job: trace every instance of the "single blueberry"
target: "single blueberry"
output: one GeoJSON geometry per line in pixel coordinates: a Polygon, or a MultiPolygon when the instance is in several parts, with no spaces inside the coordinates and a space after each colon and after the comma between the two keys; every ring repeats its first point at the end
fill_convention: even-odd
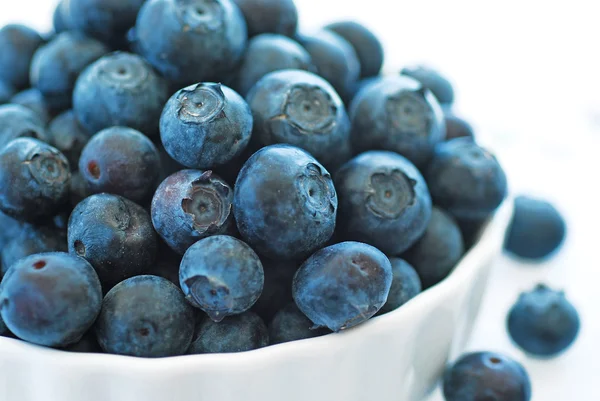
{"type": "Polygon", "coordinates": [[[108,353],[152,358],[174,356],[184,354],[189,347],[194,333],[194,310],[186,301],[180,289],[168,280],[157,276],[144,275],[130,278],[118,284],[107,293],[102,304],[102,310],[95,326],[95,330],[98,341],[103,350],[108,353]]]}
{"type": "Polygon", "coordinates": [[[199,240],[214,235],[229,233],[233,222],[233,214],[232,210],[233,198],[233,191],[229,185],[211,171],[183,170],[170,176],[162,182],[156,191],[151,206],[151,214],[154,227],[163,240],[175,251],[180,254],[184,254],[187,249],[199,240]]]}
{"type": "Polygon", "coordinates": [[[91,191],[87,188],[87,183],[82,176],[81,172],[77,171],[73,171],[72,174],[69,189],[69,207],[73,208],[82,201],[89,196],[92,195],[91,191]]]}
{"type": "Polygon", "coordinates": [[[0,105],[2,105],[6,103],[9,103],[11,99],[15,93],[15,89],[6,83],[2,81],[0,81],[0,105]]]}
{"type": "Polygon", "coordinates": [[[338,202],[337,195],[329,172],[311,156],[301,149],[286,145],[272,145],[259,150],[246,163],[239,174],[234,190],[234,213],[238,228],[243,238],[260,253],[271,258],[290,259],[298,259],[306,256],[323,246],[333,236],[338,202]]]}
{"type": "Polygon", "coordinates": [[[284,70],[268,74],[260,80],[248,95],[247,99],[254,117],[254,140],[261,146],[284,143],[299,147],[307,151],[328,168],[337,168],[351,157],[350,140],[350,123],[342,101],[331,85],[316,75],[305,71],[295,70],[284,70]]]}
{"type": "Polygon", "coordinates": [[[83,149],[79,162],[79,170],[92,193],[106,192],[123,196],[135,202],[139,202],[149,199],[157,184],[160,172],[160,156],[154,144],[143,134],[133,129],[125,127],[112,127],[101,131],[92,137],[83,149]]]}
{"type": "Polygon", "coordinates": [[[43,44],[43,40],[39,33],[28,27],[22,25],[10,24],[0,29],[0,54],[3,54],[0,58],[0,81],[18,90],[26,88],[29,83],[29,70],[32,58],[38,47],[43,44]]]}
{"type": "Polygon", "coordinates": [[[242,95],[246,96],[253,86],[263,77],[269,73],[280,70],[291,69],[304,70],[309,71],[312,67],[311,58],[307,51],[297,42],[285,36],[274,34],[261,34],[251,39],[248,44],[248,47],[241,65],[237,71],[237,78],[236,87],[242,95]]]}
{"type": "Polygon", "coordinates": [[[0,249],[1,249],[16,236],[20,234],[20,233],[24,227],[28,226],[28,224],[21,221],[15,219],[5,214],[0,211],[0,227],[2,228],[0,231],[0,249]]]}
{"type": "Polygon", "coordinates": [[[361,78],[366,78],[378,75],[383,65],[384,57],[384,50],[382,45],[374,33],[364,26],[356,22],[350,21],[344,21],[327,25],[326,29],[331,30],[345,39],[353,46],[359,59],[361,67],[361,78]]]}
{"type": "Polygon", "coordinates": [[[162,143],[171,157],[184,166],[191,168],[206,169],[225,164],[241,154],[248,144],[252,133],[253,118],[249,107],[244,99],[228,87],[212,83],[200,83],[180,90],[172,96],[165,106],[160,121],[160,132],[162,143]]]}
{"type": "Polygon", "coordinates": [[[468,218],[456,219],[462,234],[463,240],[465,245],[465,249],[469,249],[473,247],[477,242],[480,238],[483,231],[486,225],[490,220],[489,216],[479,218],[468,218]]]}
{"type": "Polygon", "coordinates": [[[245,243],[233,237],[222,235],[202,239],[190,247],[186,252],[181,262],[179,275],[180,279],[180,285],[188,301],[194,306],[206,312],[213,321],[219,322],[228,316],[243,313],[253,306],[261,294],[264,283],[264,274],[262,264],[255,252],[245,243]]]}
{"type": "Polygon", "coordinates": [[[136,29],[137,43],[136,49],[165,77],[181,86],[185,86],[205,81],[220,81],[222,77],[233,71],[243,56],[247,42],[247,28],[243,15],[235,4],[230,0],[147,0],[141,10],[137,19],[136,29]]]}
{"type": "Polygon", "coordinates": [[[424,87],[430,90],[441,105],[451,105],[454,100],[454,91],[451,82],[443,76],[437,71],[431,68],[424,66],[409,66],[411,67],[406,67],[401,70],[401,75],[410,77],[422,83],[424,87]]]}
{"type": "Polygon", "coordinates": [[[289,303],[293,302],[292,291],[292,284],[293,278],[299,266],[299,262],[278,259],[274,260],[262,258],[264,273],[264,286],[261,295],[252,310],[260,316],[266,323],[270,323],[277,312],[289,303]]]}
{"type": "Polygon", "coordinates": [[[504,248],[512,254],[525,259],[537,260],[546,258],[555,252],[563,244],[566,234],[566,224],[562,216],[554,206],[546,201],[525,196],[517,196],[514,201],[515,208],[511,223],[506,236],[504,248]]]}
{"type": "Polygon", "coordinates": [[[293,0],[233,0],[241,11],[247,23],[248,32],[250,37],[265,33],[274,33],[292,37],[296,33],[298,22],[298,11],[293,0]]]}
{"type": "Polygon", "coordinates": [[[238,315],[227,317],[222,321],[217,323],[207,318],[202,321],[197,328],[193,342],[187,353],[192,354],[221,353],[229,353],[244,352],[265,347],[269,344],[269,337],[267,327],[260,317],[251,311],[248,311],[238,315]]]}
{"type": "Polygon", "coordinates": [[[436,148],[434,156],[425,174],[434,203],[442,208],[458,219],[484,219],[490,216],[502,202],[507,194],[507,178],[502,168],[495,157],[486,150],[480,147],[469,138],[458,138],[439,144],[436,148]]]}
{"type": "Polygon", "coordinates": [[[85,199],[75,207],[69,220],[68,235],[68,242],[69,252],[84,258],[89,261],[98,273],[105,290],[109,289],[120,281],[141,273],[155,262],[156,254],[156,237],[149,214],[140,206],[120,196],[108,194],[96,194],[85,199]]]}
{"type": "Polygon", "coordinates": [[[36,52],[32,62],[30,74],[32,85],[38,89],[43,95],[51,109],[59,112],[68,109],[72,102],[72,94],[77,78],[86,67],[107,53],[109,49],[102,43],[75,32],[65,32],[58,35],[51,41],[36,52]]]}
{"type": "Polygon", "coordinates": [[[444,109],[444,114],[446,129],[446,140],[451,140],[457,138],[464,137],[468,138],[473,139],[475,138],[474,131],[472,127],[468,122],[447,109],[444,109]]]}
{"type": "Polygon", "coordinates": [[[54,347],[63,347],[78,341],[91,326],[100,312],[102,297],[101,287],[97,275],[91,265],[83,259],[66,253],[58,252],[54,253],[44,253],[28,256],[15,263],[2,280],[0,287],[0,312],[5,323],[12,333],[23,340],[36,344],[54,347]]]}
{"type": "Polygon", "coordinates": [[[15,94],[10,100],[10,103],[23,106],[34,112],[37,117],[41,120],[44,125],[48,124],[52,118],[52,114],[46,100],[41,92],[35,88],[31,88],[15,94]]]}
{"type": "Polygon", "coordinates": [[[319,328],[313,329],[314,324],[299,310],[295,303],[292,302],[281,309],[274,317],[272,321],[269,325],[269,338],[272,345],[295,341],[322,336],[331,333],[327,328],[319,328]]]}
{"type": "Polygon", "coordinates": [[[61,350],[69,352],[86,353],[104,353],[97,341],[94,331],[90,330],[77,342],[70,345],[61,350]]]}
{"type": "Polygon", "coordinates": [[[0,105],[0,150],[4,147],[12,140],[18,138],[25,137],[37,139],[44,142],[49,142],[49,136],[46,130],[44,121],[30,109],[21,105],[10,104],[0,105]]]}
{"type": "Polygon", "coordinates": [[[464,355],[446,373],[444,377],[443,391],[446,401],[531,401],[531,384],[528,374],[522,365],[506,356],[490,352],[477,352],[464,355]]]}
{"type": "Polygon", "coordinates": [[[43,142],[29,138],[18,138],[8,143],[0,152],[0,210],[8,215],[21,220],[34,221],[42,217],[50,217],[55,215],[66,202],[68,198],[71,174],[67,159],[55,148],[43,142]]]}
{"type": "Polygon", "coordinates": [[[72,29],[73,23],[72,23],[70,14],[68,12],[68,7],[70,0],[59,0],[61,1],[57,4],[53,14],[53,28],[55,34],[59,34],[65,31],[72,29]]]}
{"type": "Polygon", "coordinates": [[[437,284],[447,277],[460,260],[465,252],[464,243],[460,229],[455,220],[445,212],[437,207],[433,207],[431,218],[424,234],[403,256],[415,269],[419,275],[424,289],[429,288],[437,284]]]}
{"type": "Polygon", "coordinates": [[[577,337],[580,329],[580,321],[578,313],[574,306],[569,302],[562,291],[555,291],[544,285],[540,284],[531,291],[522,293],[517,301],[510,310],[507,321],[508,331],[513,341],[528,354],[539,357],[553,357],[561,353],[571,346],[577,337]]]}
{"type": "Polygon", "coordinates": [[[50,123],[48,128],[49,134],[49,142],[66,156],[72,169],[77,170],[80,156],[85,145],[88,141],[91,135],[88,131],[84,129],[78,121],[73,111],[69,110],[55,117],[50,123]]]}
{"type": "Polygon", "coordinates": [[[293,298],[298,307],[314,324],[313,328],[326,327],[336,332],[350,328],[366,321],[377,313],[386,303],[393,279],[391,263],[387,257],[378,249],[366,244],[355,242],[343,242],[320,250],[310,257],[298,270],[293,281],[293,298]]]}
{"type": "Polygon", "coordinates": [[[353,100],[349,113],[352,123],[352,143],[355,153],[370,150],[385,150],[394,151],[404,156],[420,168],[426,165],[432,157],[435,146],[445,139],[445,128],[442,110],[434,96],[417,81],[407,77],[397,76],[389,76],[377,80],[360,91],[353,100]]]}
{"type": "Polygon", "coordinates": [[[387,300],[385,304],[378,313],[378,315],[385,314],[397,309],[422,292],[422,284],[418,274],[412,266],[404,260],[399,258],[390,258],[392,269],[393,278],[391,288],[387,300]]]}
{"type": "Polygon", "coordinates": [[[368,243],[378,248],[389,255],[398,255],[408,249],[422,236],[430,220],[432,205],[426,182],[415,166],[405,158],[395,153],[383,151],[370,151],[357,156],[339,169],[334,176],[335,183],[339,196],[338,232],[342,238],[368,243]]]}

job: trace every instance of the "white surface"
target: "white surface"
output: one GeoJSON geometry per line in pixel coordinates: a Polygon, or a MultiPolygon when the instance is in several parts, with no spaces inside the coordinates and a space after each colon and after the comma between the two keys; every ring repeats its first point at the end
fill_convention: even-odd
{"type": "MultiPolygon", "coordinates": [[[[597,364],[600,359],[600,320],[598,316],[600,268],[597,255],[599,235],[600,209],[597,205],[600,139],[600,58],[597,51],[600,30],[598,6],[592,1],[552,2],[507,0],[497,3],[474,0],[399,2],[388,0],[296,0],[300,8],[304,27],[313,28],[335,19],[354,18],[367,23],[385,40],[388,66],[400,66],[406,63],[426,62],[439,67],[455,80],[457,91],[457,109],[476,124],[479,138],[499,155],[508,172],[512,188],[546,197],[554,201],[568,219],[569,237],[563,251],[552,260],[542,265],[526,266],[504,257],[497,260],[483,307],[470,348],[503,351],[522,360],[533,378],[533,401],[596,401],[600,399],[600,388],[595,381],[599,371],[597,364]],[[565,290],[582,314],[582,331],[578,342],[568,353],[554,360],[541,362],[526,358],[510,344],[504,328],[506,312],[520,290],[529,289],[540,280],[565,290]]],[[[0,24],[17,20],[42,28],[48,27],[53,5],[51,0],[5,0],[0,5],[0,24]]]]}

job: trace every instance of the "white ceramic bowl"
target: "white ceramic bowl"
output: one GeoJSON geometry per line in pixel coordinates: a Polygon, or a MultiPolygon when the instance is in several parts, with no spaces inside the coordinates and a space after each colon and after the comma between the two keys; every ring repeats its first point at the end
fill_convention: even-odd
{"type": "Polygon", "coordinates": [[[396,311],[374,319],[347,332],[275,346],[240,354],[198,355],[158,359],[147,359],[110,355],[69,353],[35,346],[16,340],[0,337],[0,400],[5,401],[308,401],[418,401],[434,388],[449,358],[455,357],[463,350],[476,318],[492,261],[501,250],[504,234],[512,212],[512,202],[506,201],[488,225],[478,243],[464,258],[452,274],[443,282],[420,295],[396,311]]]}

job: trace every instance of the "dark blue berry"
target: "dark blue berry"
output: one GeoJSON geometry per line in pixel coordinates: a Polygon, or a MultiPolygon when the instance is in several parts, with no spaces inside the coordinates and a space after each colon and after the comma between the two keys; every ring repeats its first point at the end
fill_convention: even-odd
{"type": "Polygon", "coordinates": [[[43,40],[39,33],[28,27],[21,25],[12,24],[7,25],[0,29],[0,60],[0,80],[17,90],[26,88],[29,83],[29,70],[32,58],[38,47],[43,44],[43,40]]]}
{"type": "Polygon", "coordinates": [[[457,138],[464,137],[474,139],[474,132],[472,126],[465,120],[458,116],[452,112],[444,109],[444,113],[446,129],[446,140],[451,140],[457,138]]]}
{"type": "Polygon", "coordinates": [[[392,269],[389,259],[379,250],[369,245],[356,242],[344,242],[320,250],[310,257],[298,270],[293,280],[293,297],[300,310],[314,323],[314,327],[326,327],[336,332],[353,327],[369,319],[381,309],[387,300],[392,282],[392,269]]]}
{"type": "Polygon", "coordinates": [[[269,326],[269,334],[270,344],[277,344],[322,336],[331,332],[325,328],[313,328],[314,324],[299,310],[295,303],[292,302],[281,309],[274,317],[269,326]]]}
{"type": "Polygon", "coordinates": [[[69,205],[72,209],[79,203],[92,194],[88,188],[87,183],[84,179],[79,171],[73,171],[70,183],[69,192],[69,205]]]}
{"type": "Polygon", "coordinates": [[[32,255],[22,259],[15,263],[3,279],[0,288],[0,312],[5,323],[16,336],[26,341],[41,345],[56,347],[63,347],[78,341],[94,322],[100,311],[102,299],[101,287],[97,275],[90,264],[83,259],[66,253],[57,252],[32,255]]]}
{"type": "Polygon", "coordinates": [[[430,90],[441,105],[451,105],[454,100],[454,91],[450,81],[443,76],[437,71],[425,66],[412,66],[410,67],[406,67],[402,69],[401,74],[412,78],[422,83],[424,87],[430,90]]]}
{"type": "Polygon", "coordinates": [[[219,235],[203,239],[191,246],[186,252],[181,262],[180,269],[180,285],[187,299],[192,305],[205,311],[213,321],[220,322],[227,316],[240,314],[251,308],[260,296],[264,283],[264,274],[262,265],[260,260],[254,251],[242,241],[230,236],[219,235]]]}
{"type": "Polygon", "coordinates": [[[270,323],[277,312],[289,303],[293,302],[292,293],[292,281],[299,265],[297,261],[279,260],[274,260],[262,258],[265,279],[262,293],[252,310],[258,314],[265,322],[270,323]]]}
{"type": "Polygon", "coordinates": [[[71,29],[73,24],[72,25],[71,17],[68,12],[67,6],[69,5],[69,0],[59,0],[61,1],[57,4],[53,14],[53,23],[54,33],[58,34],[71,29]]]}
{"type": "Polygon", "coordinates": [[[157,249],[157,258],[155,263],[149,267],[148,274],[159,276],[167,279],[179,287],[179,269],[181,262],[182,256],[174,251],[163,241],[159,241],[157,249]]]}
{"type": "Polygon", "coordinates": [[[0,81],[0,105],[2,105],[6,103],[9,103],[12,97],[15,93],[15,89],[6,83],[2,81],[0,81]]]}
{"type": "Polygon", "coordinates": [[[12,140],[18,138],[25,137],[37,139],[44,142],[49,142],[49,136],[46,130],[44,122],[31,110],[24,106],[12,104],[0,105],[0,149],[7,145],[12,140]]]}
{"type": "Polygon", "coordinates": [[[116,354],[144,357],[164,357],[182,355],[187,351],[194,334],[194,310],[186,301],[180,289],[166,279],[155,276],[145,275],[130,278],[116,285],[106,296],[102,304],[102,310],[95,326],[95,330],[99,344],[105,352],[116,354]]]}
{"type": "Polygon", "coordinates": [[[388,313],[397,309],[422,292],[422,284],[418,274],[412,266],[401,258],[390,258],[392,269],[393,278],[391,288],[386,303],[377,314],[383,314],[388,313]]]}
{"type": "Polygon", "coordinates": [[[234,213],[238,228],[242,236],[254,249],[268,257],[286,259],[298,259],[310,254],[324,245],[331,237],[334,231],[338,200],[331,176],[326,169],[307,153],[298,148],[286,145],[273,145],[261,149],[248,160],[240,172],[234,190],[234,213]]]}
{"type": "Polygon", "coordinates": [[[64,351],[82,353],[104,353],[97,341],[94,331],[90,330],[77,342],[70,345],[61,349],[64,351]]]}
{"type": "Polygon", "coordinates": [[[10,103],[23,106],[34,112],[37,117],[41,120],[44,125],[48,124],[51,120],[52,114],[46,100],[41,92],[35,88],[31,88],[15,94],[10,100],[10,103]]]}
{"type": "Polygon", "coordinates": [[[80,155],[85,145],[88,141],[91,135],[88,131],[84,129],[78,121],[73,111],[69,110],[59,115],[51,121],[48,128],[49,134],[49,139],[50,143],[65,155],[69,162],[71,169],[78,169],[80,155]]]}
{"type": "Polygon", "coordinates": [[[0,316],[0,336],[6,336],[9,332],[9,331],[2,318],[1,313],[0,316]]]}
{"type": "Polygon", "coordinates": [[[296,33],[298,22],[298,11],[293,0],[234,0],[244,16],[247,23],[248,33],[250,37],[265,33],[274,33],[292,37],[296,33]]]}

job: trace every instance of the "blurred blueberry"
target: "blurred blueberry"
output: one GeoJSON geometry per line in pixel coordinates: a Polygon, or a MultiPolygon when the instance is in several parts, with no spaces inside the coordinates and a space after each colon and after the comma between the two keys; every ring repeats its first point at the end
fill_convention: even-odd
{"type": "Polygon", "coordinates": [[[402,69],[401,74],[413,78],[422,83],[424,87],[430,90],[434,95],[440,104],[445,105],[451,105],[454,100],[454,91],[452,86],[448,79],[441,75],[438,71],[426,66],[410,66],[402,69]]]}
{"type": "Polygon", "coordinates": [[[251,37],[264,33],[274,33],[292,37],[296,33],[298,22],[298,11],[293,0],[233,0],[241,11],[247,23],[248,33],[251,37]]]}
{"type": "Polygon", "coordinates": [[[69,110],[55,117],[50,123],[48,129],[51,144],[63,153],[68,160],[72,170],[77,170],[81,153],[85,145],[88,141],[91,135],[81,125],[78,121],[73,111],[69,110]]]}
{"type": "Polygon", "coordinates": [[[0,81],[1,81],[17,90],[26,88],[29,83],[29,70],[32,58],[38,47],[43,44],[43,40],[39,33],[28,27],[21,25],[12,24],[4,26],[0,30],[0,62],[0,81]]]}
{"type": "Polygon", "coordinates": [[[20,105],[10,104],[0,105],[0,149],[14,139],[24,137],[33,138],[45,142],[49,142],[49,136],[46,130],[44,122],[30,109],[20,105]]]}
{"type": "Polygon", "coordinates": [[[15,90],[11,86],[7,84],[2,81],[0,81],[0,105],[2,105],[6,103],[9,103],[13,95],[15,94],[15,90]]]}
{"type": "Polygon", "coordinates": [[[44,97],[38,89],[34,88],[30,88],[16,94],[10,99],[10,103],[23,106],[34,112],[37,117],[41,120],[44,125],[46,125],[51,121],[52,114],[44,97]]]}
{"type": "Polygon", "coordinates": [[[468,138],[473,139],[475,138],[473,128],[468,122],[447,109],[444,109],[444,113],[446,129],[446,140],[451,140],[457,138],[464,137],[468,138]]]}

